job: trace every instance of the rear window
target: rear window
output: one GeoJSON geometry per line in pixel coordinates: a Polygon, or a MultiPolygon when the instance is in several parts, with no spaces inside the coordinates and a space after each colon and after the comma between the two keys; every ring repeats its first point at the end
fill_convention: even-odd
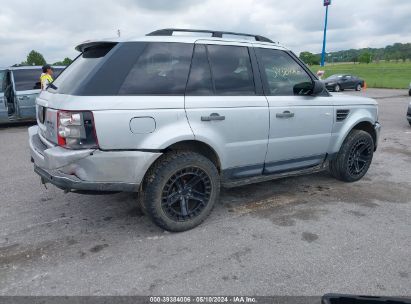
{"type": "Polygon", "coordinates": [[[42,72],[41,69],[21,69],[17,70],[13,70],[13,73],[15,85],[15,90],[18,91],[32,90],[36,90],[40,89],[40,77],[42,72]]]}
{"type": "Polygon", "coordinates": [[[82,53],[53,83],[49,88],[48,92],[55,93],[84,96],[142,95],[184,95],[194,44],[151,42],[124,42],[116,45],[108,44],[91,48],[82,53]]]}
{"type": "Polygon", "coordinates": [[[65,68],[56,68],[52,67],[53,71],[53,79],[56,79],[61,73],[64,69],[65,68]]]}
{"type": "Polygon", "coordinates": [[[83,85],[86,80],[97,66],[102,62],[109,51],[113,48],[114,44],[105,44],[98,47],[94,47],[87,49],[69,66],[65,70],[53,83],[53,85],[49,86],[48,91],[52,93],[69,94],[74,94],[83,85]]]}

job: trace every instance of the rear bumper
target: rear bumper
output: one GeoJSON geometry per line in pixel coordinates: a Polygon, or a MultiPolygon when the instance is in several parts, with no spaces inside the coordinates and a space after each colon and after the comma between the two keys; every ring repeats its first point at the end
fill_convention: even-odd
{"type": "Polygon", "coordinates": [[[134,183],[123,183],[119,182],[115,183],[111,182],[93,182],[81,180],[73,175],[68,175],[61,172],[57,170],[46,170],[34,165],[34,172],[38,174],[41,178],[43,183],[50,183],[63,190],[72,191],[70,190],[85,191],[90,191],[109,192],[113,191],[120,192],[137,192],[140,184],[134,183]]]}
{"type": "Polygon", "coordinates": [[[34,164],[34,171],[41,177],[43,182],[50,183],[64,190],[112,191],[137,192],[146,172],[151,165],[162,153],[156,153],[136,151],[103,151],[94,149],[76,150],[70,150],[55,146],[39,136],[38,132],[38,126],[29,127],[29,139],[30,151],[34,164]]]}

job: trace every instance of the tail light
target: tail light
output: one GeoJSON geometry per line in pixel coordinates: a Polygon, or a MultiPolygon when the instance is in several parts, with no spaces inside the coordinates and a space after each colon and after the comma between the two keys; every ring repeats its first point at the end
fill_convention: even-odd
{"type": "Polygon", "coordinates": [[[58,111],[57,116],[57,122],[58,130],[57,135],[58,141],[58,145],[70,149],[77,149],[94,148],[98,148],[98,142],[95,129],[94,118],[92,112],[88,111],[58,111]]]}

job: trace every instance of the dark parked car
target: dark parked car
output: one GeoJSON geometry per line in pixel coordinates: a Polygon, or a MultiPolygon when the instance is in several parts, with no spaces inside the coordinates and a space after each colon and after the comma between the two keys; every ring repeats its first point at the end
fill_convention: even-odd
{"type": "Polygon", "coordinates": [[[344,74],[337,74],[329,77],[324,80],[325,86],[326,84],[327,89],[335,92],[339,92],[344,90],[347,89],[354,89],[357,91],[361,91],[361,90],[364,86],[364,80],[352,75],[344,74]]]}
{"type": "MultiPolygon", "coordinates": [[[[408,106],[407,115],[407,119],[410,125],[411,125],[411,100],[408,106]]],[[[410,97],[411,95],[411,88],[410,90],[410,97]]]]}

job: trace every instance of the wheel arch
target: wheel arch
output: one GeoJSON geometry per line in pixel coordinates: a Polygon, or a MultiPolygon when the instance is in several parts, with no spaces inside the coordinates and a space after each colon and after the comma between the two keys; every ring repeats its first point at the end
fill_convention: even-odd
{"type": "Polygon", "coordinates": [[[366,132],[370,134],[372,137],[374,144],[374,152],[376,148],[377,139],[377,135],[373,124],[369,121],[363,121],[361,122],[356,124],[350,131],[350,132],[355,129],[356,130],[361,130],[366,132]]]}
{"type": "MultiPolygon", "coordinates": [[[[186,151],[190,151],[198,153],[209,159],[209,160],[213,162],[217,169],[218,173],[221,173],[222,169],[221,161],[219,156],[215,149],[209,145],[201,141],[195,140],[181,140],[170,145],[160,151],[164,154],[168,153],[167,152],[179,150],[186,151]]],[[[141,182],[139,192],[141,192],[145,188],[147,180],[147,175],[150,170],[161,158],[161,156],[156,159],[156,160],[152,162],[144,173],[141,182]]]]}
{"type": "Polygon", "coordinates": [[[197,140],[183,140],[185,141],[180,141],[173,144],[164,149],[164,152],[180,150],[190,151],[198,153],[209,159],[209,160],[213,162],[219,172],[221,171],[221,161],[219,156],[215,149],[208,144],[204,142],[197,140]]]}
{"type": "Polygon", "coordinates": [[[370,134],[373,140],[374,144],[374,151],[376,150],[377,138],[377,134],[374,127],[374,123],[372,119],[367,117],[362,117],[364,118],[360,119],[349,125],[347,125],[342,129],[340,130],[340,134],[334,144],[333,149],[332,148],[333,153],[338,153],[338,152],[341,148],[341,147],[345,140],[352,130],[361,130],[366,132],[370,134]]]}

